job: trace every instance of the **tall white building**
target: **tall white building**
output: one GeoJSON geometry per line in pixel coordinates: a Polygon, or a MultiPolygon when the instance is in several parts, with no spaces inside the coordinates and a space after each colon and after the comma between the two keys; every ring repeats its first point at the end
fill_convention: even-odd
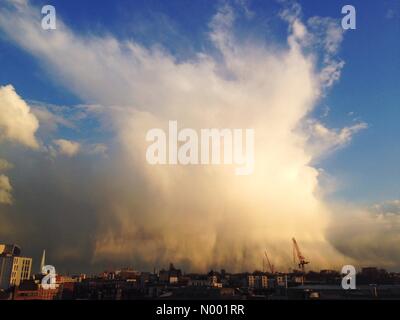
{"type": "Polygon", "coordinates": [[[17,245],[10,245],[0,244],[0,289],[6,290],[11,287],[20,285],[21,281],[29,279],[30,277],[32,265],[32,259],[30,258],[20,256],[21,250],[17,245]]]}

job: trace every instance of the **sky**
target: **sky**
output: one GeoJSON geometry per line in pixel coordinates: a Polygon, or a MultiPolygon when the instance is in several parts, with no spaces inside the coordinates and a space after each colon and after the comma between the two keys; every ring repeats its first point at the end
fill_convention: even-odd
{"type": "Polygon", "coordinates": [[[107,267],[130,266],[149,269],[165,266],[171,261],[189,270],[205,270],[212,267],[239,270],[260,268],[263,249],[268,248],[276,265],[282,269],[292,267],[290,240],[295,235],[313,267],[337,267],[344,264],[375,265],[399,271],[400,253],[395,246],[399,239],[400,189],[399,107],[400,83],[400,1],[350,1],[356,9],[356,30],[341,29],[342,9],[349,1],[245,1],[93,1],[51,1],[57,12],[57,30],[41,30],[42,7],[47,1],[5,0],[0,5],[0,241],[19,243],[25,252],[39,259],[41,250],[46,249],[48,258],[64,272],[97,271],[107,267]],[[146,129],[167,126],[169,119],[191,128],[256,128],[256,170],[251,177],[234,177],[228,167],[152,167],[144,162],[146,129]]]}

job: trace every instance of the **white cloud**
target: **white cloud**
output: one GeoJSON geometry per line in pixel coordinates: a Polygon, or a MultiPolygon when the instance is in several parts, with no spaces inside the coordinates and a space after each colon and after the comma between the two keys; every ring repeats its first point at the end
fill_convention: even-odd
{"type": "Polygon", "coordinates": [[[235,2],[237,3],[244,13],[246,18],[248,19],[252,19],[255,15],[255,12],[250,9],[250,1],[248,0],[236,0],[235,2]]]}
{"type": "Polygon", "coordinates": [[[327,17],[322,17],[316,16],[309,18],[306,25],[301,21],[302,10],[298,3],[292,1],[290,2],[282,1],[286,8],[281,13],[281,17],[289,23],[289,29],[293,34],[287,39],[293,46],[297,42],[302,45],[303,49],[311,50],[311,52],[316,51],[323,52],[320,58],[322,67],[319,72],[319,80],[322,93],[334,85],[334,83],[340,79],[341,71],[344,66],[344,61],[336,58],[335,57],[343,40],[344,30],[340,25],[339,20],[327,17]]]}
{"type": "Polygon", "coordinates": [[[390,20],[391,19],[395,19],[400,17],[398,16],[400,16],[398,11],[394,9],[391,8],[387,10],[385,17],[390,20]]]}
{"type": "Polygon", "coordinates": [[[320,79],[322,87],[326,89],[332,87],[334,83],[340,79],[341,71],[345,65],[344,61],[336,58],[335,57],[343,40],[344,31],[340,24],[339,20],[326,17],[312,17],[307,21],[311,34],[308,40],[310,46],[318,48],[323,48],[324,52],[322,59],[323,67],[320,73],[320,79]]]}
{"type": "Polygon", "coordinates": [[[8,177],[2,174],[0,174],[0,204],[7,204],[9,205],[13,203],[13,199],[11,194],[12,188],[11,183],[10,185],[9,179],[8,177]]]}
{"type": "Polygon", "coordinates": [[[44,104],[38,105],[32,104],[32,113],[35,115],[39,122],[41,131],[46,131],[47,134],[55,131],[61,126],[69,128],[73,128],[75,127],[72,121],[66,118],[62,114],[61,107],[57,108],[56,106],[46,105],[42,105],[44,104]]]}
{"type": "MultiPolygon", "coordinates": [[[[6,86],[0,86],[0,142],[7,141],[18,143],[30,148],[37,149],[39,145],[36,139],[35,134],[39,126],[37,119],[32,113],[30,108],[20,96],[15,91],[12,85],[8,85],[6,86]]],[[[0,176],[0,203],[10,205],[13,203],[12,188],[8,177],[2,174],[0,176]]],[[[4,159],[0,159],[0,171],[7,170],[13,168],[13,164],[4,159]]]]}
{"type": "Polygon", "coordinates": [[[35,137],[35,133],[39,126],[37,119],[32,113],[29,106],[20,98],[11,85],[9,85],[0,87],[0,140],[7,140],[20,143],[28,147],[34,148],[38,148],[38,143],[35,137]]]}
{"type": "Polygon", "coordinates": [[[281,18],[282,18],[288,22],[290,27],[292,27],[292,26],[295,21],[299,21],[299,19],[301,19],[302,8],[301,7],[297,2],[293,1],[279,0],[279,2],[284,6],[283,10],[281,10],[280,14],[281,18]]]}
{"type": "Polygon", "coordinates": [[[73,157],[73,156],[77,155],[80,150],[81,146],[78,142],[76,142],[64,139],[58,139],[53,141],[54,143],[58,148],[59,153],[63,155],[65,155],[69,157],[73,157]]]}
{"type": "Polygon", "coordinates": [[[10,169],[12,169],[14,167],[13,164],[8,162],[7,160],[3,159],[0,158],[0,171],[4,171],[10,169]]]}
{"type": "Polygon", "coordinates": [[[335,217],[328,229],[328,236],[337,249],[344,254],[354,259],[354,262],[360,265],[368,265],[388,268],[392,270],[397,269],[400,264],[400,256],[398,253],[398,244],[400,240],[400,200],[394,200],[376,204],[370,207],[343,205],[337,206],[335,210],[335,217]]]}
{"type": "Polygon", "coordinates": [[[331,18],[325,17],[311,17],[307,22],[308,25],[313,34],[313,41],[314,45],[324,46],[323,47],[325,50],[325,57],[330,55],[331,56],[337,53],[343,40],[344,32],[343,28],[340,25],[339,20],[331,18]]]}
{"type": "Polygon", "coordinates": [[[315,157],[324,156],[326,157],[331,152],[336,150],[349,144],[355,134],[362,130],[366,129],[368,126],[365,122],[360,122],[350,126],[344,127],[340,129],[333,129],[327,128],[324,124],[320,122],[315,120],[311,120],[308,125],[308,129],[310,134],[309,139],[310,144],[309,145],[315,157]]]}
{"type": "Polygon", "coordinates": [[[90,154],[97,155],[101,155],[106,156],[107,154],[108,147],[104,144],[100,143],[96,143],[88,146],[88,153],[90,154]]]}

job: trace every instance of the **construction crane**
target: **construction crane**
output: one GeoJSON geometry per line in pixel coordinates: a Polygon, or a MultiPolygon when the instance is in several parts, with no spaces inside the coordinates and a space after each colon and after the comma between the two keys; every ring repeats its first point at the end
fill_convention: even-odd
{"type": "Polygon", "coordinates": [[[304,275],[305,272],[305,265],[310,263],[310,262],[305,260],[305,257],[302,255],[296,240],[295,238],[292,238],[293,244],[293,253],[294,263],[297,255],[298,263],[298,265],[304,275]]]}
{"type": "Polygon", "coordinates": [[[265,251],[265,255],[267,262],[268,263],[271,274],[274,274],[274,265],[272,265],[267,254],[267,251],[265,251]]]}

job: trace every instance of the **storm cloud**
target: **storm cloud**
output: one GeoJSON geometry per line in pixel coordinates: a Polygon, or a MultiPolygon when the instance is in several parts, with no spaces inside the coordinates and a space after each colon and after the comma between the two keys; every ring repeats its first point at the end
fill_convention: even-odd
{"type": "MultiPolygon", "coordinates": [[[[286,6],[280,15],[289,28],[285,46],[242,38],[234,33],[234,25],[239,17],[234,5],[222,4],[210,20],[208,38],[214,50],[199,52],[182,62],[162,46],[146,47],[131,40],[121,40],[111,36],[85,36],[75,33],[58,18],[57,31],[49,33],[39,28],[37,10],[24,0],[14,6],[11,1],[6,1],[10,6],[0,7],[0,28],[10,40],[41,61],[53,79],[87,103],[74,109],[82,116],[71,117],[60,124],[74,122],[77,127],[83,117],[93,118],[108,135],[107,141],[98,141],[89,148],[85,148],[85,142],[70,142],[58,136],[57,130],[46,131],[39,150],[22,150],[11,145],[4,146],[2,152],[16,167],[9,173],[14,187],[14,205],[0,208],[0,236],[9,241],[20,243],[37,254],[44,247],[56,266],[69,270],[83,268],[94,270],[108,266],[132,265],[138,268],[160,267],[171,261],[190,270],[224,267],[233,270],[261,268],[262,252],[267,247],[276,267],[284,269],[292,265],[290,239],[295,235],[313,268],[338,266],[359,257],[339,246],[336,237],[327,238],[331,209],[321,196],[320,171],[313,163],[319,156],[349,144],[354,133],[366,128],[363,122],[333,131],[312,117],[311,113],[339,78],[345,63],[335,57],[343,37],[338,21],[321,17],[302,22],[300,6],[286,6]],[[176,120],[184,128],[253,128],[255,132],[255,170],[252,176],[235,176],[233,166],[150,166],[146,161],[146,132],[153,128],[167,128],[169,120],[176,120]],[[71,157],[54,157],[55,143],[61,152],[71,157]],[[89,152],[101,145],[104,152],[89,152]]],[[[20,136],[19,141],[36,148],[36,137],[20,136]]],[[[35,133],[36,125],[31,118],[30,130],[35,133]]]]}

